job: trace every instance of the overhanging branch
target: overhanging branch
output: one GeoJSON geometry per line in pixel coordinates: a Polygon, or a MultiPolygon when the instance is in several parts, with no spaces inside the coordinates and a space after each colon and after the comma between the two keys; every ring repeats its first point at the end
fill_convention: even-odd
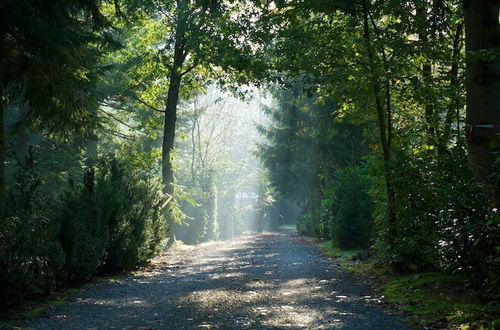
{"type": "Polygon", "coordinates": [[[165,110],[161,110],[155,107],[143,100],[138,97],[135,97],[135,100],[144,105],[152,110],[156,111],[157,112],[163,113],[167,112],[165,110]]]}

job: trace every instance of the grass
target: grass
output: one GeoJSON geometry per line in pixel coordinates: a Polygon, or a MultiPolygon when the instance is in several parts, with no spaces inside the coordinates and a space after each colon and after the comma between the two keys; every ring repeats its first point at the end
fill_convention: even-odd
{"type": "Polygon", "coordinates": [[[278,230],[283,231],[296,231],[297,229],[296,224],[285,224],[280,226],[279,226],[278,230]]]}
{"type": "Polygon", "coordinates": [[[43,296],[30,298],[25,300],[14,308],[0,313],[0,328],[12,327],[17,323],[24,320],[34,318],[40,315],[41,313],[50,308],[62,304],[71,295],[79,291],[80,289],[72,288],[54,293],[50,296],[43,296]]]}
{"type": "Polygon", "coordinates": [[[119,283],[126,273],[122,274],[106,275],[97,276],[90,281],[75,288],[68,287],[57,291],[52,292],[49,296],[45,295],[35,296],[30,298],[26,298],[14,307],[8,310],[0,310],[0,329],[13,327],[22,321],[38,317],[46,310],[63,303],[71,296],[79,292],[79,291],[87,289],[99,283],[119,283]]]}
{"type": "Polygon", "coordinates": [[[361,250],[344,250],[337,248],[329,241],[309,240],[314,244],[318,245],[326,256],[340,260],[339,264],[343,268],[351,272],[362,275],[369,275],[375,278],[375,283],[379,292],[386,301],[413,317],[415,327],[422,328],[476,329],[495,329],[500,328],[500,305],[496,303],[485,303],[479,300],[467,286],[465,278],[461,276],[440,272],[404,275],[396,274],[386,267],[382,267],[374,260],[359,261],[353,259],[359,254],[361,250]]]}
{"type": "Polygon", "coordinates": [[[324,254],[331,258],[341,258],[345,260],[348,259],[346,260],[352,259],[358,255],[362,250],[359,249],[343,250],[339,248],[335,247],[332,241],[326,241],[318,243],[318,245],[322,250],[324,254]]]}
{"type": "Polygon", "coordinates": [[[465,329],[494,329],[500,326],[498,305],[485,303],[480,300],[467,288],[465,278],[461,276],[439,272],[399,276],[393,276],[389,278],[382,284],[381,289],[387,301],[397,305],[400,309],[418,317],[419,325],[427,327],[443,327],[465,329]]]}

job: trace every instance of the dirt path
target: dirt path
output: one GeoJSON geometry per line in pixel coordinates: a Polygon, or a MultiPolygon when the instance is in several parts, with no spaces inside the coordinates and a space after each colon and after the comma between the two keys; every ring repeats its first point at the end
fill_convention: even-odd
{"type": "Polygon", "coordinates": [[[20,326],[24,327],[51,328],[100,328],[191,329],[205,328],[238,329],[327,329],[335,328],[356,329],[405,329],[409,327],[396,316],[387,314],[376,302],[368,285],[338,269],[335,263],[320,256],[316,248],[300,241],[297,237],[287,234],[268,234],[256,236],[247,236],[224,242],[204,244],[188,252],[177,251],[159,259],[160,265],[154,269],[135,276],[124,278],[115,283],[102,283],[73,296],[69,301],[48,311],[41,317],[20,326]]]}

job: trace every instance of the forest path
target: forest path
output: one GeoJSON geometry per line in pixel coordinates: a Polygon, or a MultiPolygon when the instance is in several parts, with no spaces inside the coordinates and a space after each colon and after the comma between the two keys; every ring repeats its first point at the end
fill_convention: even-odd
{"type": "Polygon", "coordinates": [[[335,262],[322,257],[316,247],[303,242],[296,236],[289,233],[241,236],[229,241],[203,244],[188,251],[173,251],[155,260],[158,266],[129,277],[122,278],[113,283],[100,283],[71,297],[68,301],[47,311],[40,317],[20,326],[24,327],[47,328],[99,328],[188,329],[210,328],[229,329],[327,329],[335,328],[354,329],[405,329],[409,327],[397,316],[388,314],[374,299],[373,292],[366,283],[338,268],[335,262]]]}

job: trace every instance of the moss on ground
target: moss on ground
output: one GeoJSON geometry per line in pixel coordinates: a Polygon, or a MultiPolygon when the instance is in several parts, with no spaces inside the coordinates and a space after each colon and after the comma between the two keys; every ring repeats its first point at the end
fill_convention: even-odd
{"type": "Polygon", "coordinates": [[[471,290],[467,288],[465,278],[460,276],[443,273],[425,273],[387,278],[381,286],[381,290],[388,301],[396,305],[400,309],[418,317],[420,325],[428,327],[442,327],[466,329],[478,329],[482,328],[489,329],[497,328],[500,324],[498,320],[499,314],[498,305],[494,303],[485,303],[476,297],[471,290]]]}
{"type": "Polygon", "coordinates": [[[50,308],[62,304],[71,295],[77,292],[80,289],[66,289],[66,290],[54,293],[50,296],[43,296],[26,299],[14,308],[0,312],[0,328],[5,328],[12,327],[17,323],[21,321],[34,318],[40,316],[42,312],[50,308]]]}
{"type": "Polygon", "coordinates": [[[359,249],[343,250],[338,248],[334,246],[332,241],[325,241],[319,243],[319,247],[322,249],[323,253],[332,258],[340,258],[349,260],[357,256],[362,251],[359,249]]]}
{"type": "Polygon", "coordinates": [[[295,231],[297,230],[297,226],[294,224],[286,224],[279,226],[278,230],[281,231],[295,231]]]}
{"type": "Polygon", "coordinates": [[[319,246],[324,254],[335,259],[340,258],[341,267],[351,272],[362,275],[369,275],[375,278],[375,283],[377,288],[386,301],[413,317],[415,327],[422,328],[477,329],[500,329],[500,306],[498,302],[492,302],[486,303],[480,300],[467,285],[464,277],[443,272],[403,275],[394,273],[387,268],[382,267],[373,260],[353,260],[361,252],[357,250],[342,250],[335,247],[331,241],[321,242],[317,241],[313,242],[319,246]]]}
{"type": "Polygon", "coordinates": [[[22,321],[38,317],[45,311],[53,307],[63,303],[71,296],[82,290],[87,289],[99,283],[119,283],[121,279],[129,273],[122,273],[124,274],[104,275],[93,278],[92,281],[83,284],[75,288],[68,287],[52,293],[49,296],[40,294],[39,296],[27,298],[20,302],[10,309],[6,310],[0,310],[0,329],[12,327],[16,324],[22,321]]]}

